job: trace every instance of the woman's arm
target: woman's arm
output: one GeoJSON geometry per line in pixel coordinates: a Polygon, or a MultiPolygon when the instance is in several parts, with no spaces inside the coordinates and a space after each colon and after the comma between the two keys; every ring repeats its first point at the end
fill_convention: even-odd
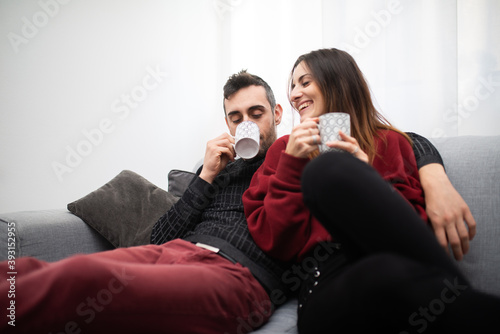
{"type": "Polygon", "coordinates": [[[243,203],[250,233],[259,247],[272,256],[281,260],[296,260],[309,250],[309,246],[328,239],[329,235],[321,224],[313,218],[303,202],[301,187],[301,177],[303,169],[310,159],[304,158],[298,158],[284,152],[288,141],[288,135],[277,140],[268,151],[264,163],[254,175],[250,186],[243,195],[243,203]]]}

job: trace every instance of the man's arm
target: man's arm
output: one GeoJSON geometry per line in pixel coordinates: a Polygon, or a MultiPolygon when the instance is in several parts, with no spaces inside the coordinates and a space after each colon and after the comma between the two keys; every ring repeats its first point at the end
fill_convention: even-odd
{"type": "Polygon", "coordinates": [[[152,231],[151,240],[151,244],[162,244],[173,239],[183,237],[187,232],[191,230],[201,221],[203,212],[210,202],[215,190],[213,185],[211,184],[220,171],[226,167],[229,161],[234,160],[234,150],[232,146],[234,139],[226,133],[225,133],[207,143],[206,151],[203,165],[200,172],[193,180],[182,196],[155,224],[152,231]]]}
{"type": "Polygon", "coordinates": [[[425,138],[414,133],[407,133],[413,141],[413,147],[419,171],[421,183],[425,196],[426,210],[439,243],[448,251],[448,242],[456,259],[460,261],[469,249],[469,241],[472,240],[476,232],[476,223],[468,206],[461,196],[456,190],[451,183],[445,172],[443,161],[437,149],[425,138]]]}
{"type": "Polygon", "coordinates": [[[190,184],[182,196],[155,224],[152,229],[151,240],[151,244],[162,244],[177,238],[183,237],[186,233],[194,228],[201,220],[202,214],[205,208],[210,202],[210,196],[213,192],[213,186],[202,179],[197,175],[190,184]]]}

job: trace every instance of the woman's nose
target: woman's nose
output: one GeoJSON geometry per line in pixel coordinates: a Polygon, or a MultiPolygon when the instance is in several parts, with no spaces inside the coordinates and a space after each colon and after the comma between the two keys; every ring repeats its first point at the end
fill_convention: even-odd
{"type": "Polygon", "coordinates": [[[302,92],[298,88],[294,88],[291,93],[290,98],[292,103],[294,103],[302,96],[302,92]]]}

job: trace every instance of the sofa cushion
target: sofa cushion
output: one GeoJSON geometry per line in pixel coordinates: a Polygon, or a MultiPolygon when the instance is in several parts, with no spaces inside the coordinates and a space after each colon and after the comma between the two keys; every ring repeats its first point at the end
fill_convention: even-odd
{"type": "Polygon", "coordinates": [[[80,199],[68,204],[67,209],[80,218],[98,232],[115,247],[126,247],[149,244],[152,227],[157,220],[180,198],[158,187],[139,175],[131,171],[125,170],[103,186],[80,199]]]}
{"type": "Polygon", "coordinates": [[[174,169],[169,172],[168,177],[168,192],[176,196],[180,197],[185,191],[192,180],[197,174],[191,172],[180,170],[174,169]]]}
{"type": "MultiPolygon", "coordinates": [[[[264,326],[259,329],[250,333],[254,334],[276,334],[280,333],[293,334],[298,334],[297,321],[297,306],[298,302],[296,298],[292,298],[283,305],[278,308],[273,314],[269,320],[264,326]]],[[[252,319],[253,322],[257,322],[258,318],[257,316],[256,319],[252,319]]]]}

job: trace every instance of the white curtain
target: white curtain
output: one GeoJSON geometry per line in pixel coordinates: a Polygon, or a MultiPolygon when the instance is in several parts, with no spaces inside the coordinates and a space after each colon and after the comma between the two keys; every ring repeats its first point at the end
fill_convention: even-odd
{"type": "Polygon", "coordinates": [[[397,127],[431,137],[466,135],[499,135],[500,95],[500,22],[500,0],[156,0],[38,0],[0,1],[0,114],[0,212],[60,208],[98,188],[124,169],[133,170],[163,188],[167,188],[167,172],[172,169],[192,170],[203,156],[206,142],[226,130],[222,106],[222,86],[230,75],[243,69],[261,76],[273,87],[278,100],[286,110],[286,116],[279,128],[279,135],[287,134],[297,121],[286,98],[287,81],[292,64],[299,55],[319,48],[334,47],[346,50],[353,55],[367,78],[380,111],[397,127]]]}

